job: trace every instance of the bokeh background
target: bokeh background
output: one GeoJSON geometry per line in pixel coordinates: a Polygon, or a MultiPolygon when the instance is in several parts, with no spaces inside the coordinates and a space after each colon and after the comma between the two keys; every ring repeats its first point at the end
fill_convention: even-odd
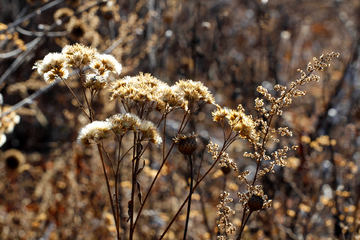
{"type": "MultiPolygon", "coordinates": [[[[261,96],[256,91],[257,86],[262,85],[271,91],[274,84],[287,85],[300,76],[296,69],[305,69],[308,62],[324,53],[335,51],[341,53],[340,58],[331,62],[332,66],[321,74],[321,82],[303,86],[308,95],[294,100],[292,107],[285,109],[284,115],[273,122],[274,126],[289,126],[294,132],[293,138],[283,140],[281,144],[299,144],[299,150],[290,153],[287,166],[259,180],[265,192],[273,201],[273,207],[252,215],[243,235],[243,239],[360,239],[359,181],[360,151],[359,125],[360,71],[360,2],[356,0],[236,0],[183,0],[70,1],[60,0],[50,1],[0,0],[0,92],[3,98],[2,110],[36,94],[37,97],[18,108],[10,120],[20,116],[21,121],[6,133],[6,140],[0,151],[0,239],[115,239],[116,234],[100,160],[94,148],[82,149],[75,143],[78,131],[87,121],[63,82],[44,90],[47,84],[31,66],[50,52],[60,52],[65,45],[79,43],[96,48],[101,53],[111,53],[123,66],[122,74],[111,78],[148,73],[171,85],[181,79],[191,79],[202,82],[210,89],[219,105],[235,108],[241,103],[255,118],[254,99],[261,96]]],[[[187,191],[188,165],[183,156],[174,151],[153,191],[136,231],[135,239],[158,239],[182,202],[187,191]]],[[[232,172],[225,175],[218,167],[207,177],[194,194],[188,235],[188,239],[215,239],[218,234],[216,209],[221,191],[226,189],[234,199],[232,206],[237,212],[231,219],[235,226],[240,226],[242,208],[235,194],[245,187],[232,172]]],[[[191,121],[188,130],[199,133],[200,142],[195,161],[203,160],[203,168],[212,164],[211,156],[203,149],[209,137],[215,142],[222,142],[222,128],[211,120],[212,106],[206,106],[191,121]]],[[[250,148],[244,140],[233,143],[229,153],[241,170],[255,171],[255,163],[241,155],[250,148]]],[[[146,190],[159,166],[156,147],[151,147],[146,157],[146,165],[140,179],[142,189],[146,190]]],[[[98,119],[104,119],[118,112],[115,102],[109,102],[109,93],[102,91],[95,104],[98,119]]],[[[123,167],[121,206],[124,220],[121,224],[127,231],[127,203],[130,197],[131,184],[126,163],[123,167]]],[[[165,239],[181,239],[185,220],[185,210],[172,226],[165,239]]],[[[79,83],[75,75],[68,80],[71,87],[80,93],[79,83]]],[[[181,119],[174,115],[168,122],[176,129],[181,119]]],[[[171,142],[174,132],[169,131],[166,141],[171,142]]],[[[269,145],[269,151],[278,147],[269,145]]]]}

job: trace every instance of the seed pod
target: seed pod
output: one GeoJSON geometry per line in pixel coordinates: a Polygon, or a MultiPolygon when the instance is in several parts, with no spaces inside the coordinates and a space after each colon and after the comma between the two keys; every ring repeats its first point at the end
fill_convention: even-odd
{"type": "Polygon", "coordinates": [[[195,150],[196,150],[197,144],[197,138],[196,140],[197,134],[193,133],[194,134],[184,135],[178,135],[174,140],[178,147],[178,149],[182,154],[187,155],[192,155],[195,150]]]}
{"type": "Polygon", "coordinates": [[[262,209],[264,201],[261,197],[256,195],[252,195],[248,201],[248,206],[250,210],[250,212],[255,211],[262,209]]]}

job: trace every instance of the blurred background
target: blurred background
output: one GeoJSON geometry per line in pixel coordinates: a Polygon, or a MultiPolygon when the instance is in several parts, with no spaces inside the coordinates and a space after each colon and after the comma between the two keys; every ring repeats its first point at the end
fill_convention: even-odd
{"type": "MultiPolygon", "coordinates": [[[[308,95],[296,99],[290,108],[285,109],[283,117],[275,119],[273,127],[288,126],[295,135],[281,142],[281,146],[299,144],[298,150],[289,153],[288,165],[259,180],[265,192],[273,202],[273,207],[252,215],[243,235],[243,239],[360,239],[360,178],[357,170],[360,165],[359,109],[360,87],[359,71],[360,37],[360,2],[356,0],[242,0],[238,1],[224,0],[179,0],[74,1],[0,0],[0,86],[2,113],[26,98],[32,99],[11,114],[1,118],[0,181],[0,239],[115,239],[116,234],[103,174],[97,152],[90,148],[83,150],[75,143],[79,129],[87,123],[71,94],[62,82],[50,88],[31,66],[50,52],[60,52],[65,45],[79,43],[96,48],[101,53],[110,53],[124,66],[120,77],[136,75],[140,72],[149,73],[170,85],[181,79],[190,79],[203,82],[211,91],[219,105],[235,108],[242,103],[248,115],[258,116],[254,108],[254,99],[261,96],[255,90],[260,84],[273,93],[274,84],[287,85],[301,76],[296,69],[306,70],[308,62],[324,53],[337,52],[341,54],[321,75],[321,81],[303,86],[308,95]]],[[[174,151],[154,188],[136,230],[136,239],[158,239],[182,202],[187,191],[188,166],[182,155],[174,151]]],[[[215,239],[219,233],[216,212],[222,190],[230,192],[235,201],[231,205],[237,212],[230,220],[239,228],[243,209],[236,194],[246,188],[233,172],[226,174],[216,167],[194,193],[188,239],[215,239]]],[[[211,116],[214,106],[206,106],[190,121],[191,129],[197,132],[201,141],[195,161],[203,160],[204,168],[211,165],[211,156],[203,149],[208,139],[221,144],[222,130],[220,125],[212,122],[211,116]]],[[[238,141],[233,144],[229,153],[240,169],[254,171],[256,164],[241,155],[250,148],[246,141],[238,141]]],[[[157,148],[152,147],[147,155],[146,166],[140,178],[141,187],[146,190],[160,164],[156,157],[157,148]]],[[[97,119],[104,119],[118,112],[114,102],[109,102],[109,93],[104,91],[96,98],[97,119]]],[[[127,203],[130,197],[131,183],[125,163],[121,180],[123,192],[121,206],[124,220],[121,224],[127,229],[127,203]]],[[[183,211],[164,239],[178,239],[182,235],[186,212],[183,211]]],[[[67,81],[79,94],[81,89],[76,75],[67,81]]],[[[175,115],[168,123],[175,128],[181,120],[175,115]]],[[[268,145],[269,152],[279,146],[268,145]]],[[[167,141],[171,142],[173,135],[170,131],[167,141]]]]}

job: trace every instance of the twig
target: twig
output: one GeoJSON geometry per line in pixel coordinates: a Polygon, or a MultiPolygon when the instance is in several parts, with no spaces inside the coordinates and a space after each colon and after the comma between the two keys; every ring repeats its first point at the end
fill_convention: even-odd
{"type": "Polygon", "coordinates": [[[36,16],[41,14],[43,12],[65,1],[66,0],[54,0],[56,1],[51,1],[51,2],[45,5],[33,12],[23,17],[18,19],[12,23],[9,24],[7,29],[2,30],[1,29],[0,34],[2,34],[6,31],[19,25],[25,21],[36,16]]]}
{"type": "Polygon", "coordinates": [[[28,47],[26,51],[25,51],[19,56],[16,59],[6,71],[1,77],[0,80],[0,86],[7,77],[12,73],[26,60],[26,56],[35,48],[44,37],[36,37],[38,38],[34,39],[28,47]]]}

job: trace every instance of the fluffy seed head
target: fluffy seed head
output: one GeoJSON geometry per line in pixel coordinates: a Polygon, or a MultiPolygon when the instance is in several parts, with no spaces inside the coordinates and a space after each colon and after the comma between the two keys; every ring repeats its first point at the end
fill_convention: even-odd
{"type": "Polygon", "coordinates": [[[84,66],[84,65],[88,65],[98,54],[97,50],[93,48],[85,46],[77,43],[73,45],[67,45],[62,49],[62,53],[66,56],[68,66],[70,66],[76,68],[80,68],[84,66]]]}
{"type": "Polygon", "coordinates": [[[81,129],[78,136],[77,141],[80,145],[84,146],[84,147],[89,145],[93,142],[97,142],[103,139],[105,139],[109,137],[109,131],[111,130],[111,126],[109,122],[105,121],[95,121],[93,122],[88,124],[81,129]]]}
{"type": "Polygon", "coordinates": [[[143,134],[144,138],[149,140],[153,143],[157,145],[161,144],[162,143],[162,139],[157,131],[157,129],[155,125],[151,122],[146,120],[143,120],[140,125],[139,128],[140,130],[143,134]]]}
{"type": "Polygon", "coordinates": [[[141,121],[139,117],[134,114],[128,113],[124,114],[117,114],[112,116],[108,119],[106,121],[110,123],[111,127],[111,129],[116,133],[114,134],[122,135],[129,131],[130,130],[137,131],[140,125],[141,121]]]}
{"type": "Polygon", "coordinates": [[[37,69],[39,75],[44,76],[45,81],[48,83],[55,81],[57,77],[61,78],[63,80],[67,79],[69,74],[68,70],[66,68],[67,64],[67,60],[65,56],[63,54],[59,53],[50,53],[45,56],[43,60],[37,61],[34,66],[33,69],[37,69]]]}

